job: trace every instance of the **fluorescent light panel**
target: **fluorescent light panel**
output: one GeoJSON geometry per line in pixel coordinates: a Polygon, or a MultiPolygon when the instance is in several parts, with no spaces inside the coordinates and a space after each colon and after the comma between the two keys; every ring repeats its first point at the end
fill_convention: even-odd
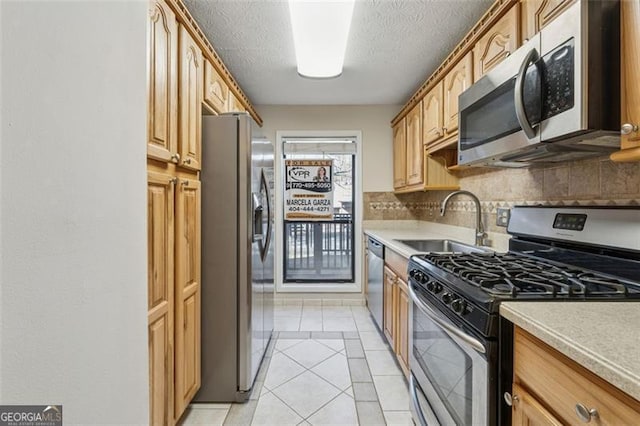
{"type": "Polygon", "coordinates": [[[329,78],[339,76],[342,71],[355,0],[289,0],[289,5],[296,53],[298,73],[303,76],[314,78],[329,78]]]}

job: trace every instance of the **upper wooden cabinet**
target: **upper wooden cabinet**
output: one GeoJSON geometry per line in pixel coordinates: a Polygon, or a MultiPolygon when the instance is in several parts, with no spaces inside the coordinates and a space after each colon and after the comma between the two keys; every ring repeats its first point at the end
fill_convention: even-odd
{"type": "Polygon", "coordinates": [[[423,180],[423,161],[422,154],[423,150],[422,135],[422,104],[417,104],[406,117],[406,185],[410,186],[422,184],[423,180]]]}
{"type": "Polygon", "coordinates": [[[228,86],[222,78],[214,68],[210,61],[205,60],[204,81],[204,100],[213,110],[219,114],[222,113],[227,112],[229,93],[228,86]]]}
{"type": "Polygon", "coordinates": [[[469,87],[473,81],[473,69],[472,52],[469,52],[454,66],[444,78],[444,112],[443,116],[445,137],[449,137],[457,133],[458,129],[458,111],[459,113],[458,99],[459,95],[469,87]]]}
{"type": "Polygon", "coordinates": [[[576,0],[521,0],[522,41],[528,40],[566,10],[576,0]]]}
{"type": "Polygon", "coordinates": [[[443,82],[439,81],[427,94],[422,101],[423,111],[423,143],[427,146],[439,140],[444,136],[443,121],[443,82]]]}
{"type": "Polygon", "coordinates": [[[640,78],[640,1],[624,0],[621,4],[621,100],[621,115],[622,125],[630,125],[630,129],[624,129],[622,138],[622,149],[640,147],[640,86],[638,82],[640,78]]]}
{"type": "Polygon", "coordinates": [[[161,0],[150,1],[149,17],[147,26],[148,34],[147,40],[148,60],[147,68],[148,72],[148,121],[147,154],[149,158],[168,162],[176,159],[177,141],[177,113],[178,27],[174,12],[161,0]]]}
{"type": "Polygon", "coordinates": [[[398,189],[404,187],[406,184],[406,118],[403,118],[393,129],[393,165],[394,189],[398,189]]]}
{"type": "Polygon", "coordinates": [[[237,98],[233,93],[229,93],[228,105],[227,108],[228,112],[243,112],[247,110],[242,106],[242,105],[237,98]]]}
{"type": "Polygon", "coordinates": [[[180,157],[178,164],[182,167],[194,170],[200,170],[201,164],[201,144],[202,88],[204,67],[202,53],[200,49],[184,26],[180,26],[179,35],[179,134],[178,140],[180,157]]]}
{"type": "Polygon", "coordinates": [[[498,22],[486,32],[475,45],[473,51],[474,69],[473,73],[474,81],[478,80],[510,54],[516,50],[519,46],[519,24],[520,20],[519,15],[520,11],[519,4],[515,4],[498,22]]]}
{"type": "Polygon", "coordinates": [[[640,417],[640,402],[631,397],[517,326],[514,335],[514,380],[512,413],[514,425],[531,425],[531,420],[535,420],[533,424],[552,425],[577,425],[592,420],[587,413],[592,409],[596,409],[598,414],[595,425],[626,425],[637,424],[640,417]],[[583,421],[580,417],[578,411],[583,412],[586,417],[583,421]],[[524,394],[519,393],[521,389],[525,390],[524,394]]]}

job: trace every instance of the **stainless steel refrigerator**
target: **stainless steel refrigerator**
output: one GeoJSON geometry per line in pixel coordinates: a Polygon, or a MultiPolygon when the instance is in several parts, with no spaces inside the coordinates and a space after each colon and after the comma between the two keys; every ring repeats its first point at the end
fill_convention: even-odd
{"type": "Polygon", "coordinates": [[[242,401],[248,398],[273,331],[274,258],[273,253],[273,144],[261,135],[258,127],[247,113],[233,113],[216,116],[204,116],[202,122],[202,280],[202,385],[195,398],[195,402],[217,402],[242,401]]]}

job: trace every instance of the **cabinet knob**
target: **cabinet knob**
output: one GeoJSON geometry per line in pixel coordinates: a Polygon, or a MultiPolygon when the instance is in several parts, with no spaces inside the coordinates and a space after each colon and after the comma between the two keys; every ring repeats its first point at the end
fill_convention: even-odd
{"type": "Polygon", "coordinates": [[[185,164],[191,164],[192,160],[191,158],[187,158],[182,162],[185,164]]]}
{"type": "Polygon", "coordinates": [[[174,153],[176,154],[171,155],[171,161],[176,164],[179,163],[180,159],[180,155],[178,153],[174,153]]]}
{"type": "Polygon", "coordinates": [[[442,127],[442,132],[445,133],[447,132],[447,128],[446,127],[442,127]]]}
{"type": "Polygon", "coordinates": [[[635,125],[630,123],[626,123],[621,125],[621,134],[624,135],[628,135],[630,134],[638,131],[638,125],[635,125]]]}
{"type": "Polygon", "coordinates": [[[189,182],[188,180],[184,180],[180,183],[184,186],[189,186],[189,182]]]}
{"type": "Polygon", "coordinates": [[[175,184],[173,185],[177,184],[178,180],[178,178],[174,177],[170,179],[169,182],[171,184],[175,184]]]}
{"type": "Polygon", "coordinates": [[[512,406],[514,402],[518,402],[519,401],[519,397],[517,395],[513,395],[513,397],[509,392],[505,392],[503,395],[505,401],[508,406],[512,406]]]}
{"type": "Polygon", "coordinates": [[[598,412],[596,408],[589,409],[579,402],[575,407],[575,411],[579,419],[585,423],[589,423],[592,419],[598,416],[598,412]]]}

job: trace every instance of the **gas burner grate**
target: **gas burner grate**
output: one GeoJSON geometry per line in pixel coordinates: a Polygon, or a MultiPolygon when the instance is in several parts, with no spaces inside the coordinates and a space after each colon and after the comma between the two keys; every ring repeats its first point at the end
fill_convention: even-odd
{"type": "Polygon", "coordinates": [[[432,253],[420,256],[426,261],[453,274],[469,283],[481,288],[488,293],[516,298],[529,296],[542,297],[598,297],[627,296],[629,286],[637,286],[636,284],[566,265],[554,263],[515,253],[472,253],[468,254],[454,253],[450,254],[432,253]]]}

